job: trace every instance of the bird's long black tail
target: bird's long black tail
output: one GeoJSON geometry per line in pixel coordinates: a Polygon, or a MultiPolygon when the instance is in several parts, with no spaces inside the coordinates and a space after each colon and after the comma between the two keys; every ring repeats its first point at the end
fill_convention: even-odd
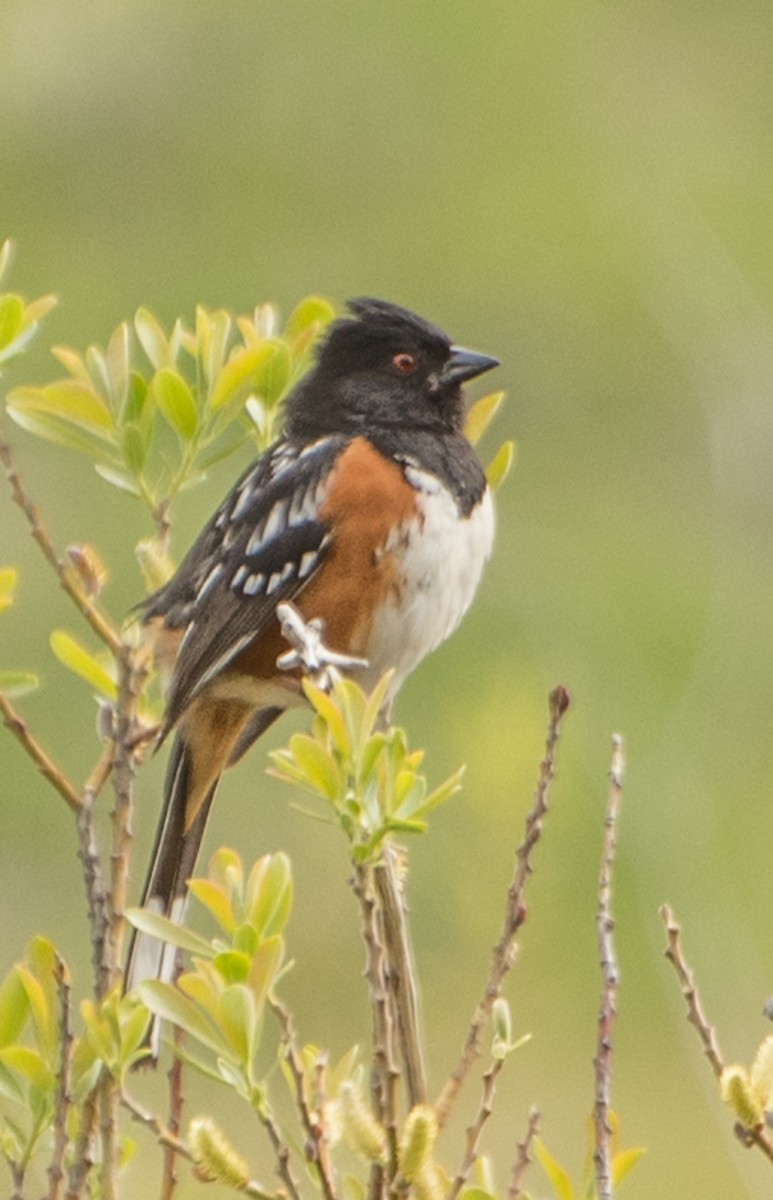
{"type": "MultiPolygon", "coordinates": [[[[179,925],[184,919],[187,896],[187,883],[194,872],[212,802],[219,779],[213,783],[189,828],[185,829],[185,816],[188,805],[191,764],[191,752],[184,735],[177,733],[171,753],[164,788],[164,803],[140,904],[151,912],[168,918],[179,925]]],[[[147,980],[159,979],[168,982],[173,978],[176,949],[143,932],[135,931],[130,942],[123,985],[126,991],[147,980]]],[[[231,766],[239,760],[252,744],[281,714],[282,709],[273,707],[257,711],[243,730],[233,749],[227,765],[231,766]]]]}
{"type": "MultiPolygon", "coordinates": [[[[209,790],[190,828],[185,829],[185,815],[188,792],[189,752],[185,739],[178,733],[171,753],[164,789],[164,803],[140,904],[151,912],[180,924],[184,918],[188,880],[193,874],[217,783],[209,790]]],[[[125,991],[147,980],[160,979],[168,982],[173,978],[176,949],[143,932],[135,931],[130,943],[125,974],[125,991]]]]}

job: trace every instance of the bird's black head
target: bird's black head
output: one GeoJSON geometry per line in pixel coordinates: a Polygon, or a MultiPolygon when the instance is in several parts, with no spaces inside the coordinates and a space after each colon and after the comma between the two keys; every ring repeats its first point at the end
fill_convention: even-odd
{"type": "Polygon", "coordinates": [[[286,426],[288,434],[305,440],[337,432],[367,433],[374,428],[424,429],[441,433],[461,430],[463,418],[462,383],[499,364],[496,359],[454,346],[443,331],[406,309],[379,299],[361,298],[347,302],[352,316],[335,320],[320,346],[316,365],[286,399],[286,426]]]}

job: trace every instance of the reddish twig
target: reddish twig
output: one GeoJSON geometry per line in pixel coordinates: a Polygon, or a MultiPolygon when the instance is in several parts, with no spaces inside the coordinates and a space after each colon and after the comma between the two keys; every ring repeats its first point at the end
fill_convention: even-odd
{"type": "Polygon", "coordinates": [[[483,1075],[483,1089],[478,1111],[471,1125],[467,1128],[465,1150],[457,1173],[447,1194],[446,1200],[457,1200],[472,1167],[478,1156],[478,1149],[481,1133],[486,1122],[492,1114],[497,1078],[504,1064],[504,1058],[497,1058],[483,1075]]]}
{"type": "MultiPolygon", "coordinates": [[[[725,1068],[715,1031],[705,1016],[693,972],[685,959],[681,944],[681,927],[676,920],[670,907],[664,903],[659,911],[667,933],[667,946],[664,954],[675,970],[687,1008],[687,1019],[695,1027],[705,1055],[716,1077],[720,1079],[725,1068]]],[[[773,1144],[762,1127],[751,1129],[737,1122],[733,1129],[740,1142],[746,1147],[755,1146],[773,1163],[773,1144]]]]}
{"type": "Polygon", "coordinates": [[[68,1177],[68,1189],[64,1200],[81,1200],[89,1184],[89,1176],[94,1166],[94,1141],[98,1118],[99,1086],[97,1083],[80,1106],[80,1124],[68,1177]]]}
{"type": "Polygon", "coordinates": [[[71,1085],[73,1036],[71,1024],[71,1005],[69,976],[64,960],[57,954],[55,959],[54,972],[59,1005],[60,1059],[57,1077],[56,1103],[53,1127],[53,1146],[51,1162],[48,1169],[49,1189],[47,1200],[60,1200],[65,1178],[64,1161],[69,1142],[68,1129],[68,1120],[72,1103],[71,1085]]]}
{"type": "Polygon", "coordinates": [[[511,1173],[508,1191],[508,1200],[524,1200],[523,1182],[527,1169],[531,1162],[530,1151],[534,1139],[537,1134],[539,1126],[540,1112],[533,1106],[530,1111],[527,1129],[522,1141],[517,1144],[516,1156],[511,1173]]]}
{"type": "MultiPolygon", "coordinates": [[[[167,1075],[169,1100],[169,1112],[167,1130],[173,1139],[164,1144],[164,1155],[161,1194],[161,1200],[171,1200],[178,1182],[177,1167],[178,1145],[182,1124],[182,1116],[185,1098],[183,1086],[184,1064],[179,1054],[175,1053],[167,1075]]],[[[177,1026],[173,1026],[174,1046],[179,1047],[184,1041],[184,1032],[177,1026]]]]}
{"type": "Polygon", "coordinates": [[[322,1193],[326,1200],[336,1200],[336,1188],[325,1146],[325,1134],[321,1120],[313,1111],[307,1092],[307,1078],[297,1049],[295,1030],[292,1015],[288,1008],[274,996],[269,996],[268,1002],[280,1025],[285,1059],[294,1083],[296,1105],[307,1140],[307,1158],[315,1166],[322,1193]]]}
{"type": "Polygon", "coordinates": [[[597,1053],[594,1059],[595,1081],[594,1123],[595,1135],[594,1163],[599,1200],[612,1200],[611,1157],[611,1131],[610,1120],[613,1043],[612,1039],[619,975],[613,936],[614,923],[611,906],[612,882],[617,839],[617,824],[620,808],[624,767],[622,737],[614,734],[609,788],[605,819],[604,836],[598,888],[597,929],[602,986],[598,1025],[597,1053]]]}
{"type": "Polygon", "coordinates": [[[0,712],[4,725],[20,744],[39,772],[65,801],[70,809],[77,814],[82,805],[82,799],[77,790],[64,773],[53,761],[28,728],[26,723],[5,694],[0,691],[0,712]]]}
{"type": "Polygon", "coordinates": [[[514,961],[515,938],[527,915],[524,897],[526,882],[533,869],[532,853],[541,835],[544,817],[548,810],[549,789],[555,773],[556,750],[561,720],[569,705],[569,693],[560,685],[552,691],[549,698],[549,716],[544,757],[540,765],[532,806],[526,818],[524,837],[516,852],[514,874],[509,890],[501,932],[493,951],[489,973],[482,995],[472,1016],[466,1040],[459,1062],[444,1086],[436,1104],[438,1122],[442,1126],[447,1120],[453,1105],[473,1063],[479,1055],[482,1030],[490,1015],[494,1002],[500,994],[503,982],[514,961]]]}
{"type": "Polygon", "coordinates": [[[121,639],[109,620],[84,589],[75,570],[60,559],[46,530],[41,521],[36,507],[29,498],[21,480],[10,445],[0,438],[0,463],[4,469],[13,500],[25,516],[32,536],[46,560],[55,573],[62,588],[67,593],[96,635],[115,654],[120,653],[121,639]]]}

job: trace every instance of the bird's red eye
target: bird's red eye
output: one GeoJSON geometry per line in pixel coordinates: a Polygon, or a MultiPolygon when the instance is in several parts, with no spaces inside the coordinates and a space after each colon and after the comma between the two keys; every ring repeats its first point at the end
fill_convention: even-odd
{"type": "Polygon", "coordinates": [[[409,374],[415,369],[416,363],[414,356],[408,353],[398,353],[393,358],[393,364],[398,371],[403,374],[409,374]]]}

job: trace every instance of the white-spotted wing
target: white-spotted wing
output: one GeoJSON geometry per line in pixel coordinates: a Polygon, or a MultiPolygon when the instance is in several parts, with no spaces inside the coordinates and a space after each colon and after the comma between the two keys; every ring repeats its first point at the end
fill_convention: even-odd
{"type": "Polygon", "coordinates": [[[307,446],[297,446],[283,440],[275,444],[237,482],[184,559],[174,577],[143,605],[146,621],[161,618],[167,628],[184,630],[169,691],[165,730],[172,728],[191,700],[270,624],[278,602],[292,599],[316,572],[324,557],[331,535],[319,516],[330,468],[346,442],[342,437],[328,437],[307,446]]]}

